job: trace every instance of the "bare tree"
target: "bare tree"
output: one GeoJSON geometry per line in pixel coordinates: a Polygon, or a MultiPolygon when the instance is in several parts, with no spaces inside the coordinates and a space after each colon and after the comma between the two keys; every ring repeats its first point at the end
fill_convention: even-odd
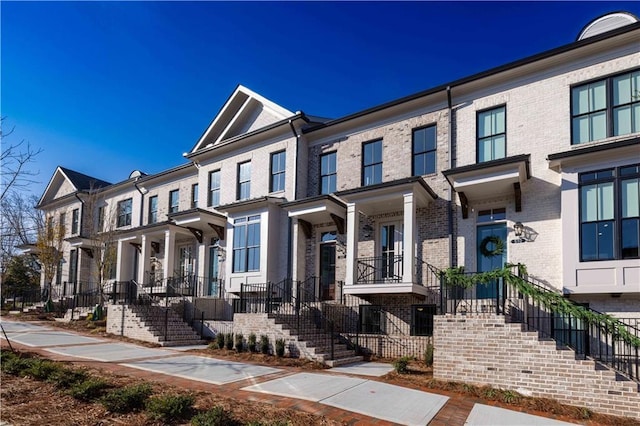
{"type": "Polygon", "coordinates": [[[23,140],[17,143],[6,143],[6,137],[13,133],[13,128],[8,131],[4,131],[4,118],[0,118],[0,141],[2,141],[2,149],[0,155],[0,201],[3,201],[13,190],[27,187],[28,185],[37,182],[33,179],[38,173],[28,169],[28,165],[34,161],[36,156],[43,150],[31,147],[30,143],[23,140]]]}
{"type": "Polygon", "coordinates": [[[44,225],[38,234],[36,242],[36,248],[42,272],[43,273],[49,301],[51,297],[52,281],[56,273],[59,272],[58,268],[63,256],[63,245],[64,237],[66,232],[64,223],[58,222],[54,222],[53,216],[46,216],[44,225]]]}

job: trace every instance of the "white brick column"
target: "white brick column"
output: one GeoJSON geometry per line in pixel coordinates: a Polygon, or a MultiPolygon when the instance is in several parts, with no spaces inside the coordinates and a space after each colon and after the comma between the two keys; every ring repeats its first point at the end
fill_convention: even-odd
{"type": "Polygon", "coordinates": [[[346,245],[346,270],[345,285],[354,285],[356,281],[357,268],[356,266],[359,225],[359,218],[356,203],[347,203],[347,222],[346,245]]]}
{"type": "Polygon", "coordinates": [[[197,243],[196,264],[196,269],[197,279],[198,285],[196,289],[196,295],[204,295],[210,279],[208,269],[208,253],[207,253],[210,240],[209,238],[203,236],[202,243],[197,243]]]}
{"type": "Polygon", "coordinates": [[[163,271],[163,275],[165,279],[173,277],[175,257],[175,233],[171,230],[166,230],[165,233],[164,252],[163,271]]]}
{"type": "Polygon", "coordinates": [[[127,261],[125,257],[127,251],[125,246],[126,242],[123,240],[118,240],[117,247],[117,251],[116,274],[116,281],[120,282],[125,280],[126,270],[125,265],[127,261]]]}
{"type": "Polygon", "coordinates": [[[416,224],[416,206],[413,193],[403,194],[404,216],[403,225],[403,283],[413,283],[414,281],[415,244],[416,224]]]}

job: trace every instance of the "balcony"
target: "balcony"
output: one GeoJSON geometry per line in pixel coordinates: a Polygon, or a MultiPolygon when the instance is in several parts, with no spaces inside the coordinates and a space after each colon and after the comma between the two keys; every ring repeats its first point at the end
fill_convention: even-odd
{"type": "Polygon", "coordinates": [[[384,256],[361,258],[357,258],[357,275],[356,284],[373,284],[396,283],[402,282],[403,260],[403,255],[382,255],[384,256]]]}

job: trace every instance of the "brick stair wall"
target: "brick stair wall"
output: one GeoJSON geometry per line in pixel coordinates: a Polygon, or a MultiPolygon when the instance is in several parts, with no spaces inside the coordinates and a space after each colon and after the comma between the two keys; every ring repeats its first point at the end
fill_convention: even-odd
{"type": "Polygon", "coordinates": [[[434,317],[434,379],[463,382],[512,390],[528,396],[552,398],[566,404],[585,407],[598,413],[630,417],[640,420],[640,391],[638,383],[628,380],[619,380],[615,372],[603,367],[592,360],[576,360],[574,351],[568,348],[558,348],[555,341],[548,339],[540,339],[538,333],[522,331],[522,324],[505,322],[505,317],[489,314],[472,315],[447,315],[434,317]]]}
{"type": "Polygon", "coordinates": [[[343,362],[355,362],[363,358],[355,356],[355,351],[347,349],[346,345],[335,343],[334,348],[335,359],[330,361],[330,343],[325,334],[316,332],[314,324],[306,324],[307,333],[299,336],[286,324],[277,321],[273,315],[265,314],[241,314],[235,313],[233,327],[235,333],[243,334],[245,339],[253,332],[259,340],[261,335],[267,335],[271,344],[273,353],[276,339],[285,339],[285,355],[305,358],[325,363],[331,366],[336,366],[343,362]]]}
{"type": "Polygon", "coordinates": [[[165,308],[154,306],[108,305],[107,332],[124,336],[134,339],[159,344],[163,346],[174,346],[204,343],[194,330],[187,324],[174,312],[170,309],[167,324],[167,331],[165,340],[165,308]]]}

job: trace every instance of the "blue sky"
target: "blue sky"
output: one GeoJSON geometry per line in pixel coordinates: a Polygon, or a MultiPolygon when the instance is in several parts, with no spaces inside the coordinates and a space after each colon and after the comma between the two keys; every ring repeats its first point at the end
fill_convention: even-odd
{"type": "Polygon", "coordinates": [[[290,110],[302,110],[308,114],[336,118],[574,41],[581,28],[593,19],[611,11],[627,10],[640,17],[640,3],[624,2],[330,2],[0,2],[1,29],[1,77],[0,114],[5,117],[4,130],[15,129],[3,144],[25,140],[43,151],[32,166],[41,181],[30,190],[40,196],[57,164],[112,182],[124,180],[134,168],[153,174],[183,163],[182,153],[190,150],[238,83],[242,84],[290,110]]]}

